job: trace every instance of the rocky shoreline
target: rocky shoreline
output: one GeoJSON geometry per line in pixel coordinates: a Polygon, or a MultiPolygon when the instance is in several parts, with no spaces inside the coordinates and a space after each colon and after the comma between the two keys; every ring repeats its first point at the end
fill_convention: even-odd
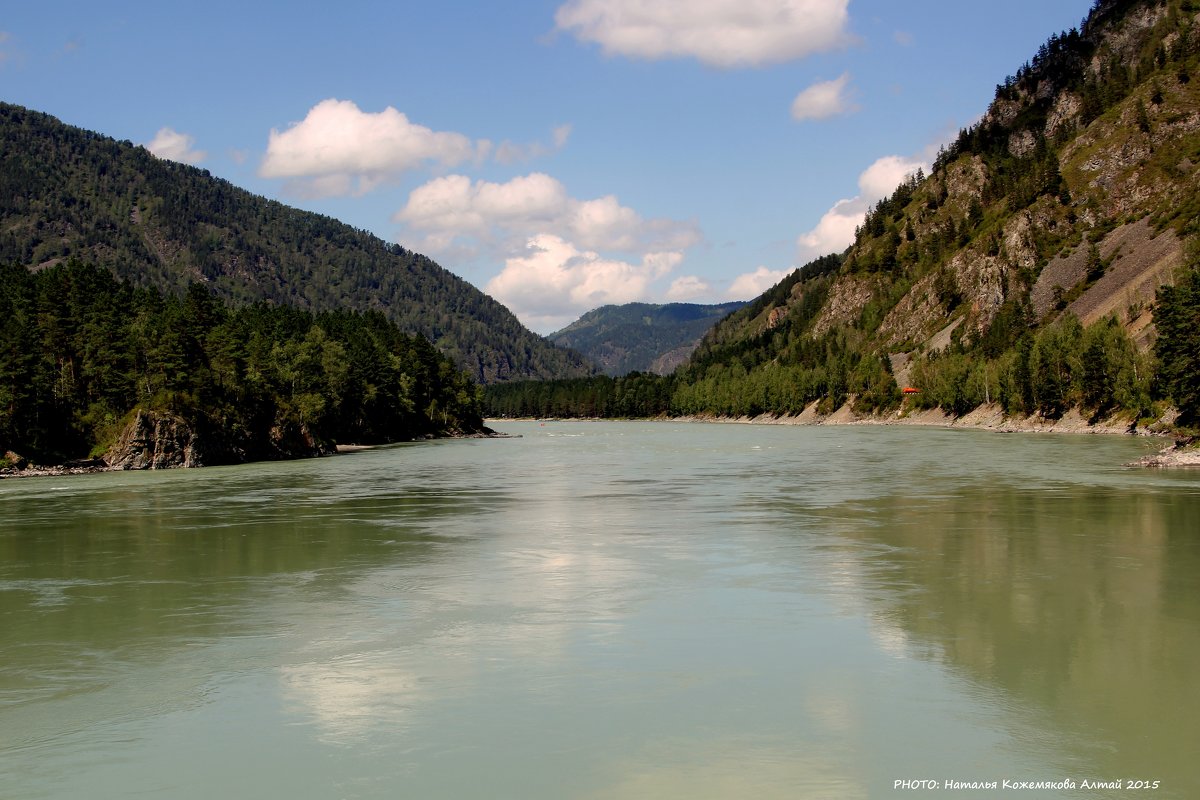
{"type": "MultiPolygon", "coordinates": [[[[1173,411],[1151,425],[1138,425],[1136,421],[1121,417],[1113,417],[1093,422],[1084,417],[1078,408],[1069,409],[1061,418],[1051,419],[1039,416],[1008,416],[998,404],[983,405],[961,417],[954,417],[939,409],[918,410],[901,408],[898,412],[882,415],[864,415],[854,412],[849,402],[831,414],[820,414],[817,410],[818,402],[812,402],[801,414],[789,415],[762,414],[757,416],[727,417],[712,415],[698,415],[666,418],[670,421],[723,424],[789,425],[910,425],[942,428],[986,430],[1003,433],[1046,433],[1166,437],[1177,435],[1172,425],[1177,415],[1173,411]]],[[[1159,467],[1200,466],[1200,438],[1193,437],[1174,442],[1156,454],[1141,458],[1126,466],[1159,467]]]]}
{"type": "MultiPolygon", "coordinates": [[[[45,477],[92,474],[106,472],[189,468],[266,461],[291,460],[353,453],[373,449],[380,445],[346,444],[318,448],[309,439],[302,441],[302,446],[287,450],[280,448],[269,458],[219,458],[211,461],[207,460],[196,434],[171,415],[138,414],[110,451],[101,457],[74,460],[54,465],[37,464],[11,451],[3,454],[2,461],[9,466],[0,467],[0,478],[45,477]]],[[[429,436],[423,438],[507,438],[511,436],[485,427],[479,431],[453,433],[442,437],[429,436]]]]}
{"type": "Polygon", "coordinates": [[[1188,467],[1200,467],[1200,441],[1193,437],[1177,441],[1155,454],[1146,456],[1128,465],[1135,466],[1157,468],[1188,467]]]}
{"type": "Polygon", "coordinates": [[[1054,419],[1037,416],[1009,416],[998,403],[983,405],[960,417],[955,417],[939,409],[916,410],[902,408],[896,412],[879,415],[865,415],[854,412],[849,402],[831,414],[822,414],[817,411],[818,402],[813,402],[798,415],[778,415],[766,414],[750,417],[722,417],[702,415],[679,418],[686,421],[792,425],[910,425],[945,428],[962,428],[988,430],[999,432],[1097,434],[1158,436],[1169,435],[1172,418],[1166,418],[1148,426],[1139,426],[1128,418],[1115,417],[1093,422],[1084,417],[1078,408],[1069,409],[1062,417],[1054,419]]]}
{"type": "MultiPolygon", "coordinates": [[[[1173,413],[1148,426],[1141,426],[1127,418],[1115,417],[1093,422],[1085,418],[1077,407],[1072,409],[1056,420],[1038,416],[1016,417],[1006,415],[998,404],[983,405],[961,417],[954,417],[939,409],[900,411],[886,415],[863,415],[855,413],[848,403],[833,413],[824,415],[817,412],[817,403],[813,402],[801,414],[776,416],[767,414],[750,417],[728,417],[700,416],[677,418],[682,421],[747,424],[810,425],[912,425],[945,428],[961,428],[1010,433],[1051,433],[1152,436],[1165,437],[1174,435],[1172,424],[1177,416],[1173,413]]],[[[1155,454],[1144,457],[1127,465],[1158,468],[1200,466],[1200,438],[1188,437],[1174,442],[1155,454]]]]}

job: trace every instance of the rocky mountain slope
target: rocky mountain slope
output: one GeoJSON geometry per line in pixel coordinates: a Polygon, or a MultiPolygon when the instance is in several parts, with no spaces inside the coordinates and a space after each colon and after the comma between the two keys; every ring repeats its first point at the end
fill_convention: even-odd
{"type": "Polygon", "coordinates": [[[379,310],[407,331],[425,336],[480,382],[587,375],[593,369],[579,355],[560,350],[524,327],[506,308],[429,259],[324,216],[303,211],[251,194],[196,168],[156,158],[141,147],[66,125],[47,115],[0,102],[0,263],[40,269],[71,259],[102,266],[138,284],[180,293],[192,282],[204,283],[224,298],[240,303],[264,301],[314,310],[379,310]]]}
{"type": "MultiPolygon", "coordinates": [[[[1052,36],[1028,64],[997,86],[995,98],[980,121],[939,154],[929,174],[917,173],[870,211],[835,274],[822,269],[791,279],[751,306],[755,313],[734,315],[710,332],[690,371],[693,382],[728,370],[735,359],[752,371],[801,364],[837,371],[829,348],[849,354],[840,361],[844,375],[825,375],[822,396],[864,395],[885,381],[873,364],[879,360],[901,386],[917,379],[939,380],[950,355],[971,362],[956,380],[965,384],[973,367],[982,370],[979,401],[1017,388],[1015,371],[1031,369],[1029,348],[1043,332],[1076,320],[1082,329],[1112,319],[1143,354],[1154,341],[1153,309],[1157,288],[1173,280],[1200,225],[1200,5],[1186,0],[1100,0],[1079,29],[1052,36]]],[[[1012,397],[1010,404],[1051,408],[1037,397],[1012,397]]],[[[971,393],[958,404],[965,409],[977,398],[971,393]]]]}
{"type": "Polygon", "coordinates": [[[614,377],[636,371],[666,375],[686,361],[705,333],[722,318],[744,306],[743,301],[714,305],[675,303],[661,305],[642,303],[604,306],[589,312],[565,328],[549,335],[548,339],[558,345],[576,350],[599,365],[604,373],[614,377]]]}

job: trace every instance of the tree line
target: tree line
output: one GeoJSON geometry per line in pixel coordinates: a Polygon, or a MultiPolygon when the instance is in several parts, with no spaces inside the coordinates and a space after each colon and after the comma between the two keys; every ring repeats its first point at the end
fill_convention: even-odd
{"type": "Polygon", "coordinates": [[[179,297],[117,279],[105,269],[73,261],[33,273],[20,266],[0,267],[0,455],[7,451],[49,462],[103,453],[136,410],[164,411],[185,419],[223,460],[236,461],[283,456],[287,440],[299,437],[326,448],[337,442],[380,443],[482,428],[478,387],[424,338],[406,334],[379,312],[314,312],[262,303],[235,308],[219,300],[202,284],[194,283],[179,297]]]}

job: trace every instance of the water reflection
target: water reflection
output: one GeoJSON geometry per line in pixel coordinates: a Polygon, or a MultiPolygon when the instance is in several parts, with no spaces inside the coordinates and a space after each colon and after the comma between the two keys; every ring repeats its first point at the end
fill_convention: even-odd
{"type": "MultiPolygon", "coordinates": [[[[941,482],[933,497],[879,473],[876,486],[892,485],[876,499],[816,512],[826,530],[855,545],[830,574],[826,589],[845,607],[866,614],[879,649],[897,658],[917,658],[946,666],[986,692],[1001,691],[1011,725],[1020,726],[1027,751],[1056,755],[1053,763],[1066,775],[1145,777],[1162,781],[1167,797],[1200,796],[1200,781],[1190,756],[1200,738],[1200,685],[1194,679],[1194,665],[1200,662],[1200,599],[1195,590],[1200,561],[1200,492],[1186,477],[1125,474],[1120,481],[1111,470],[1096,476],[1061,474],[1052,485],[1014,485],[1005,469],[996,469],[989,482],[970,474],[941,482]]],[[[774,508],[809,526],[815,510],[802,501],[775,501],[774,508]]]]}
{"type": "Polygon", "coordinates": [[[921,587],[918,592],[873,594],[874,616],[916,640],[935,645],[938,657],[982,684],[1000,688],[1058,732],[1069,751],[1086,747],[1086,759],[1109,768],[1100,774],[1154,775],[1181,796],[1200,794],[1200,783],[1189,756],[1200,737],[1200,685],[1194,679],[1194,665],[1200,662],[1200,621],[1194,588],[1200,569],[1197,505],[1172,495],[1080,488],[1071,492],[1039,494],[1002,487],[979,487],[934,510],[902,500],[879,504],[891,523],[887,530],[860,528],[860,534],[904,548],[892,558],[896,579],[921,587]]]}

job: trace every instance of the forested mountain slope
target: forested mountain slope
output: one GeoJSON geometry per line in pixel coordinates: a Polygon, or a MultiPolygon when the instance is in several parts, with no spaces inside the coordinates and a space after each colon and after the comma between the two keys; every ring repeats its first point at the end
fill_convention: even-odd
{"type": "MultiPolygon", "coordinates": [[[[669,378],[670,390],[641,391],[640,398],[669,398],[650,413],[739,415],[799,413],[820,400],[818,411],[831,412],[851,399],[859,413],[879,413],[935,405],[955,415],[992,402],[1011,414],[1055,418],[1074,406],[1095,417],[1125,414],[1131,421],[1158,416],[1170,403],[1199,423],[1200,369],[1200,249],[1195,244],[1200,227],[1200,4],[1192,0],[1099,0],[1078,29],[1051,36],[1028,63],[997,85],[994,99],[980,120],[939,153],[928,175],[919,171],[869,211],[848,251],[809,264],[712,329],[688,363],[669,378]],[[904,386],[919,390],[901,403],[904,386]]],[[[514,397],[541,403],[539,395],[516,391],[489,395],[513,407],[514,397]]]]}
{"type": "MultiPolygon", "coordinates": [[[[813,387],[804,394],[833,406],[853,394],[867,410],[896,403],[895,384],[919,383],[921,401],[960,413],[988,400],[1002,402],[1012,412],[1055,414],[1076,403],[1098,412],[1122,407],[1136,414],[1149,409],[1153,364],[1143,363],[1155,336],[1153,309],[1158,288],[1174,280],[1200,224],[1200,7],[1188,0],[1100,0],[1079,29],[1052,36],[1028,64],[1000,84],[984,117],[939,154],[928,176],[918,172],[870,211],[836,272],[811,268],[764,295],[751,314],[736,314],[713,330],[687,370],[685,380],[711,389],[731,379],[776,409],[767,377],[781,369],[813,387]]],[[[701,407],[708,402],[702,389],[691,398],[701,407]]]]}
{"type": "Polygon", "coordinates": [[[568,326],[548,336],[551,341],[563,347],[574,349],[598,364],[606,375],[617,376],[636,371],[645,371],[666,375],[686,361],[703,336],[716,322],[746,304],[740,301],[716,305],[706,305],[683,303],[658,304],[638,303],[604,306],[589,312],[568,326]]]}
{"type": "Polygon", "coordinates": [[[302,211],[252,194],[196,168],[157,158],[143,148],[66,125],[47,115],[0,102],[0,263],[39,269],[73,258],[105,267],[137,284],[180,294],[191,282],[202,282],[233,303],[264,301],[314,310],[378,310],[404,330],[424,336],[481,382],[586,375],[592,369],[579,355],[562,351],[524,327],[506,308],[429,259],[325,216],[302,211]]]}

